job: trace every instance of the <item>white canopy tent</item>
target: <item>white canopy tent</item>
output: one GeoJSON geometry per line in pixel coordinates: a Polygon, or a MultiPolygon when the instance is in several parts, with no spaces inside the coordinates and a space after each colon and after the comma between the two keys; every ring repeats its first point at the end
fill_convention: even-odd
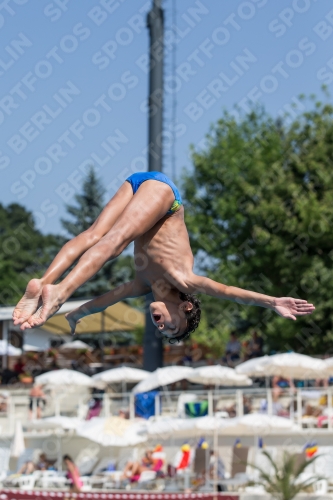
{"type": "Polygon", "coordinates": [[[22,354],[22,350],[13,346],[14,345],[9,344],[7,340],[0,340],[0,356],[5,356],[3,355],[12,356],[18,356],[22,354]]]}
{"type": "MultiPolygon", "coordinates": [[[[8,342],[10,326],[12,322],[12,315],[15,308],[14,306],[0,307],[0,321],[2,325],[2,336],[3,342],[8,342]]],[[[83,305],[87,301],[83,300],[79,301],[69,301],[64,303],[59,310],[54,315],[64,314],[83,305]]],[[[3,368],[7,368],[7,356],[14,355],[19,355],[22,353],[16,354],[11,354],[4,349],[2,351],[0,346],[0,356],[3,356],[2,364],[3,368]]]]}

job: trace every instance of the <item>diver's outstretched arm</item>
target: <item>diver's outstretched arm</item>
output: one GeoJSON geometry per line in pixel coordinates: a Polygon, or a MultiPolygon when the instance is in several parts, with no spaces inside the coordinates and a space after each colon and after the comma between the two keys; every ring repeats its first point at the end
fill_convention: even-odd
{"type": "Polygon", "coordinates": [[[150,293],[151,289],[135,278],[134,280],[123,284],[108,292],[85,303],[78,308],[65,315],[66,318],[69,323],[71,330],[71,334],[75,334],[76,325],[86,316],[103,311],[108,307],[115,304],[124,299],[142,296],[150,293]]]}
{"type": "Polygon", "coordinates": [[[285,318],[296,320],[296,316],[301,316],[311,314],[315,309],[314,305],[309,303],[305,300],[288,297],[277,298],[255,292],[232,286],[228,286],[214,281],[206,277],[199,276],[195,276],[193,280],[193,287],[195,291],[209,295],[214,297],[232,301],[244,305],[260,306],[261,307],[273,310],[279,315],[285,318]]]}

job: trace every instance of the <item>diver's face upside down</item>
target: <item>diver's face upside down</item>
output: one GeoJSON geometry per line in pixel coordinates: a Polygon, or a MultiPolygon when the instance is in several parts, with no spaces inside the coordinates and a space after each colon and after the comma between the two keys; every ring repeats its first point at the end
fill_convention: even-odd
{"type": "Polygon", "coordinates": [[[152,302],[150,305],[150,312],[152,321],[162,335],[167,338],[176,338],[182,335],[185,331],[187,327],[187,321],[185,313],[193,309],[193,303],[179,299],[178,303],[169,300],[152,302]]]}

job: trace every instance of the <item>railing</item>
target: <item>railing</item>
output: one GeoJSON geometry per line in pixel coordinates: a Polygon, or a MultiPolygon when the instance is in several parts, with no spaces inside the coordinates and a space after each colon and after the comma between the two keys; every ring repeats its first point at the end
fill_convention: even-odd
{"type": "MultiPolygon", "coordinates": [[[[164,417],[186,417],[185,410],[185,403],[190,401],[199,402],[206,402],[201,406],[207,408],[207,414],[222,417],[238,417],[248,413],[265,413],[269,415],[280,415],[290,419],[301,426],[317,427],[320,419],[324,426],[332,431],[333,417],[333,387],[326,388],[306,388],[284,389],[278,398],[274,389],[266,388],[249,388],[239,389],[232,388],[215,390],[175,391],[161,390],[155,399],[154,412],[155,418],[164,417]]],[[[92,397],[87,390],[77,390],[70,393],[59,394],[55,393],[48,397],[46,407],[42,411],[42,417],[61,415],[76,417],[83,419],[88,415],[88,403],[92,397]]],[[[13,394],[8,401],[7,411],[0,414],[0,425],[5,433],[14,433],[15,419],[20,419],[23,423],[30,418],[36,419],[37,413],[37,401],[33,402],[32,409],[29,413],[29,398],[16,398],[13,394]]],[[[102,400],[99,416],[108,417],[124,412],[126,417],[131,419],[135,418],[135,394],[128,393],[106,393],[100,396],[94,395],[95,401],[99,396],[102,400]]]]}

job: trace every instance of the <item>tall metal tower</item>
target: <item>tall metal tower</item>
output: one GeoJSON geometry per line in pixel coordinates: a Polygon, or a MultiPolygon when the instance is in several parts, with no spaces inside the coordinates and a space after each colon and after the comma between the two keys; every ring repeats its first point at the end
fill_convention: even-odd
{"type": "MultiPolygon", "coordinates": [[[[153,5],[147,16],[147,26],[149,30],[150,40],[149,102],[149,121],[148,144],[148,171],[162,171],[163,148],[162,141],[163,119],[163,86],[164,34],[164,19],[162,7],[162,0],[153,0],[153,5]]],[[[146,327],[144,339],[144,351],[143,360],[144,370],[153,371],[163,365],[163,351],[162,340],[156,336],[156,328],[152,323],[149,311],[149,304],[154,300],[152,294],[146,296],[146,327]]]]}

